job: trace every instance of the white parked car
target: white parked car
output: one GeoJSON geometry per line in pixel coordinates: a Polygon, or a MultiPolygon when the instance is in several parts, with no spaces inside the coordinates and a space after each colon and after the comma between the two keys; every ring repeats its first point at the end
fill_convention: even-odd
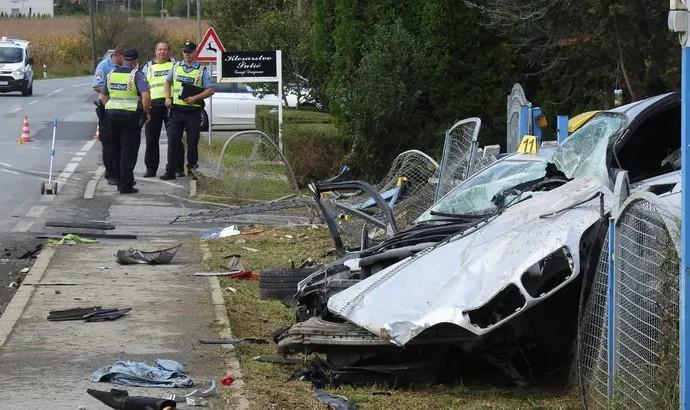
{"type": "MultiPolygon", "coordinates": [[[[255,113],[257,105],[278,106],[279,102],[277,95],[273,94],[262,94],[247,84],[241,83],[213,83],[215,93],[212,97],[213,113],[213,130],[239,130],[255,128],[255,113]]],[[[211,107],[211,100],[207,98],[205,108],[201,113],[201,131],[208,131],[208,119],[210,115],[211,107]]],[[[290,90],[286,97],[288,107],[296,107],[298,98],[296,94],[290,90]]],[[[300,106],[311,104],[303,97],[300,106]]]]}
{"type": "MultiPolygon", "coordinates": [[[[278,106],[278,97],[271,94],[261,96],[252,89],[249,85],[242,83],[219,83],[214,85],[215,93],[212,97],[213,113],[213,125],[214,129],[251,129],[255,128],[255,111],[257,105],[261,105],[278,106]]],[[[210,115],[211,107],[211,100],[207,99],[204,111],[202,111],[201,126],[202,131],[208,131],[208,119],[210,115]]]]}

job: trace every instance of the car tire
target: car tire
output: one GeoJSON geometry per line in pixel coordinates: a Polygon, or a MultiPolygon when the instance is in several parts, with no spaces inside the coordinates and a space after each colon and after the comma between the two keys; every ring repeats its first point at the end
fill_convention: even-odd
{"type": "Polygon", "coordinates": [[[259,292],[262,298],[280,301],[287,305],[291,306],[295,306],[294,296],[297,290],[297,284],[302,280],[317,270],[322,266],[315,266],[306,268],[273,268],[262,271],[259,280],[259,292]]]}
{"type": "Polygon", "coordinates": [[[200,109],[200,131],[208,131],[208,126],[209,122],[208,119],[208,115],[204,109],[200,109]]]}
{"type": "Polygon", "coordinates": [[[23,87],[25,88],[21,91],[23,97],[24,96],[28,96],[32,95],[32,90],[33,84],[23,87]]]}

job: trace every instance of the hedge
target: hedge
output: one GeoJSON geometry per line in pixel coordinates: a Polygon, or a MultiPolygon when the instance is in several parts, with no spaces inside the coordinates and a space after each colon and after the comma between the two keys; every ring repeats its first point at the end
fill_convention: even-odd
{"type": "MultiPolygon", "coordinates": [[[[351,139],[338,131],[330,114],[304,109],[297,110],[291,109],[284,109],[283,116],[283,147],[285,155],[293,169],[298,183],[303,186],[308,182],[326,178],[338,171],[342,160],[349,151],[351,146],[351,139]]],[[[255,120],[256,128],[277,140],[278,129],[277,112],[268,106],[257,106],[255,120]]]]}

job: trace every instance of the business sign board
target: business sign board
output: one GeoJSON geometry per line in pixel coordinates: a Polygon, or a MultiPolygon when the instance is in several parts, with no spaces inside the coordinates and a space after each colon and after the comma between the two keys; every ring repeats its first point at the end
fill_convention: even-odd
{"type": "MultiPolygon", "coordinates": [[[[217,53],[217,82],[239,82],[243,83],[262,82],[278,82],[278,100],[283,102],[282,77],[282,57],[281,50],[270,50],[268,51],[234,51],[217,53]]],[[[278,137],[279,147],[282,152],[282,134],[283,112],[283,103],[278,105],[278,137]]]]}
{"type": "Polygon", "coordinates": [[[243,83],[249,80],[266,82],[271,81],[278,81],[280,58],[280,50],[271,50],[269,51],[234,51],[221,53],[219,67],[221,68],[220,73],[221,78],[228,79],[242,79],[243,83]]]}

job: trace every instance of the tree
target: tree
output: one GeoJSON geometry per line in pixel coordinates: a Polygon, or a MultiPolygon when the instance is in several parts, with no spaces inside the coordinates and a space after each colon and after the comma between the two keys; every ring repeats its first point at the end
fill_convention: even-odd
{"type": "Polygon", "coordinates": [[[383,172],[397,153],[409,149],[420,149],[434,155],[440,151],[444,131],[458,119],[474,116],[482,117],[484,126],[480,135],[484,143],[503,142],[505,133],[505,96],[514,80],[516,63],[518,59],[505,44],[505,39],[496,30],[480,26],[482,14],[476,10],[450,0],[429,0],[424,2],[401,0],[393,3],[382,0],[318,0],[315,5],[316,13],[314,47],[316,65],[328,75],[322,85],[331,111],[337,115],[339,122],[355,139],[351,162],[356,165],[360,176],[372,179],[383,172]]]}

